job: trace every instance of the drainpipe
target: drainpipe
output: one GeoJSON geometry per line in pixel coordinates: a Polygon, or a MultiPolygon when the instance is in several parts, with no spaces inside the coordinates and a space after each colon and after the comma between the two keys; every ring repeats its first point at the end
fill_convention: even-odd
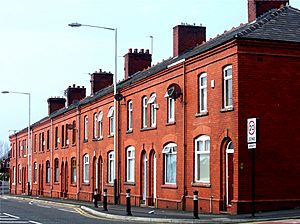
{"type": "MultiPolygon", "coordinates": [[[[50,140],[49,138],[50,144],[50,178],[49,176],[50,180],[50,197],[52,197],[53,185],[53,120],[54,119],[50,118],[50,140]]],[[[47,171],[47,166],[46,168],[46,173],[47,171]]]]}
{"type": "Polygon", "coordinates": [[[78,125],[77,132],[78,136],[76,137],[78,137],[77,146],[77,169],[76,173],[77,179],[77,190],[76,199],[79,200],[80,186],[80,160],[81,162],[80,155],[80,108],[78,104],[77,109],[77,127],[78,125]]]}
{"type": "Polygon", "coordinates": [[[183,151],[184,155],[183,164],[183,175],[184,179],[183,183],[184,183],[183,189],[182,204],[182,210],[185,210],[186,204],[185,198],[186,194],[186,100],[185,96],[186,88],[186,79],[185,81],[186,75],[186,70],[185,61],[183,61],[183,83],[182,98],[183,104],[182,102],[183,112],[182,114],[183,118],[183,135],[182,133],[183,139],[183,151]]]}

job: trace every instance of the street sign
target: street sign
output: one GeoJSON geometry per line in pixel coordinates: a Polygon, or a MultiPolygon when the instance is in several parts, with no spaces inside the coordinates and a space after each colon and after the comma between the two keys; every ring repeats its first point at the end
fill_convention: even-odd
{"type": "Polygon", "coordinates": [[[247,143],[256,143],[257,139],[256,140],[257,135],[256,137],[257,129],[257,119],[255,118],[250,118],[248,119],[247,120],[247,143]]]}

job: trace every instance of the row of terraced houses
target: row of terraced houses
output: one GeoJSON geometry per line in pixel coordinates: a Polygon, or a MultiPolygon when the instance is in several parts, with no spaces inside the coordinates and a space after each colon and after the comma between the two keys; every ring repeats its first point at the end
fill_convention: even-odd
{"type": "Polygon", "coordinates": [[[99,70],[91,75],[91,94],[86,97],[86,88],[74,85],[69,86],[66,91],[66,97],[48,99],[49,115],[31,125],[32,155],[30,159],[32,165],[31,172],[28,172],[28,151],[27,128],[11,135],[10,190],[12,194],[23,194],[29,190],[31,194],[82,200],[92,200],[94,189],[99,193],[99,200],[103,199],[103,190],[107,188],[109,204],[117,198],[117,203],[126,204],[126,189],[131,189],[131,205],[189,210],[193,210],[193,192],[197,190],[199,194],[199,210],[203,212],[217,213],[226,212],[233,214],[250,212],[252,199],[251,188],[253,182],[252,167],[252,159],[253,149],[248,149],[247,138],[247,118],[259,118],[259,140],[256,145],[255,176],[255,198],[257,211],[272,210],[296,207],[300,205],[300,155],[299,151],[300,97],[300,11],[288,5],[288,0],[248,0],[248,24],[242,24],[207,41],[205,27],[192,25],[179,25],[173,28],[173,56],[152,67],[151,55],[148,50],[129,50],[125,57],[125,79],[117,84],[117,103],[114,109],[113,74],[99,70]],[[28,173],[31,174],[32,185],[28,188],[28,173]],[[116,149],[114,153],[114,135],[116,139],[116,149]]]}

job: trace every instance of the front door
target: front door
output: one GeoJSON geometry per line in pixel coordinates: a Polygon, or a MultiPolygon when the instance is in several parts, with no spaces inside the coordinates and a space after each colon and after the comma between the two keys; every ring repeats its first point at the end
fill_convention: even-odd
{"type": "Polygon", "coordinates": [[[141,183],[142,189],[142,203],[144,204],[146,203],[147,187],[147,156],[145,152],[142,157],[142,185],[141,183]]]}
{"type": "Polygon", "coordinates": [[[231,206],[231,204],[233,197],[233,183],[234,185],[233,178],[234,172],[233,165],[233,161],[234,149],[232,141],[231,141],[227,144],[226,148],[225,157],[225,182],[226,200],[226,207],[231,206]]]}

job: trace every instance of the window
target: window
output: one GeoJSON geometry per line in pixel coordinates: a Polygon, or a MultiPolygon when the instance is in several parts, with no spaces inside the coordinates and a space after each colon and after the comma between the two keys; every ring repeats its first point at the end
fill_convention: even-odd
{"type": "Polygon", "coordinates": [[[58,132],[58,127],[55,127],[55,148],[59,147],[58,146],[59,141],[58,132]]]}
{"type": "Polygon", "coordinates": [[[38,163],[34,162],[34,169],[33,182],[36,183],[37,183],[37,164],[38,163]]]}
{"type": "Polygon", "coordinates": [[[20,163],[18,166],[18,183],[21,183],[22,178],[21,177],[22,170],[20,169],[22,169],[20,163]]]}
{"type": "Polygon", "coordinates": [[[71,183],[74,184],[76,183],[76,158],[73,157],[71,160],[71,183]]]}
{"type": "Polygon", "coordinates": [[[54,182],[58,182],[59,180],[59,162],[57,157],[54,161],[54,182]]]}
{"type": "Polygon", "coordinates": [[[164,155],[164,183],[167,184],[176,184],[176,157],[177,145],[174,143],[169,143],[164,147],[162,152],[164,155]]]}
{"type": "Polygon", "coordinates": [[[142,99],[142,128],[146,128],[147,126],[147,98],[145,95],[142,99]]]}
{"type": "Polygon", "coordinates": [[[150,105],[150,123],[151,127],[156,127],[156,93],[155,93],[151,94],[151,95],[147,103],[148,104],[150,105]]]}
{"type": "Polygon", "coordinates": [[[206,135],[202,135],[195,140],[195,182],[202,182],[209,183],[210,181],[210,137],[206,135]]]}
{"type": "Polygon", "coordinates": [[[114,153],[112,150],[108,155],[108,183],[113,183],[114,179],[114,171],[115,167],[114,162],[114,153]]]}
{"type": "Polygon", "coordinates": [[[50,183],[50,176],[51,172],[50,167],[50,161],[46,161],[46,183],[50,183]]]}
{"type": "Polygon", "coordinates": [[[206,112],[207,110],[207,75],[208,74],[204,73],[199,76],[199,112],[206,112]]]}
{"type": "Polygon", "coordinates": [[[114,107],[110,107],[110,109],[109,109],[107,117],[109,118],[109,135],[114,135],[114,107]]]}
{"type": "Polygon", "coordinates": [[[88,116],[85,116],[84,119],[84,141],[88,141],[88,116]]]}
{"type": "Polygon", "coordinates": [[[39,152],[42,152],[42,143],[43,145],[42,137],[42,133],[39,133],[39,152]]]}
{"type": "Polygon", "coordinates": [[[84,183],[89,183],[89,155],[87,154],[85,154],[83,158],[83,179],[84,183]]]}
{"type": "Polygon", "coordinates": [[[61,135],[62,143],[61,141],[62,145],[60,146],[64,147],[65,145],[65,127],[66,126],[62,125],[61,130],[61,135]]]}
{"type": "Polygon", "coordinates": [[[97,113],[94,113],[93,118],[93,138],[96,139],[97,137],[97,130],[98,132],[97,126],[97,122],[98,124],[97,119],[98,116],[97,113]]]}
{"type": "Polygon", "coordinates": [[[175,99],[171,97],[168,97],[168,123],[172,123],[175,122],[175,99]]]}
{"type": "Polygon", "coordinates": [[[127,173],[126,178],[127,176],[126,181],[129,182],[134,182],[134,172],[135,168],[134,170],[135,156],[135,151],[134,147],[130,146],[129,148],[128,146],[127,153],[127,173]]]}
{"type": "Polygon", "coordinates": [[[15,185],[16,181],[16,168],[17,167],[13,166],[13,183],[11,184],[15,185]]]}
{"type": "Polygon", "coordinates": [[[72,123],[72,144],[75,144],[76,142],[76,123],[74,120],[72,123]]]}
{"type": "Polygon", "coordinates": [[[132,105],[132,101],[129,101],[127,105],[127,130],[130,131],[132,130],[132,114],[133,110],[132,105]]]}
{"type": "Polygon", "coordinates": [[[33,151],[36,152],[37,142],[37,134],[34,134],[34,138],[33,147],[33,151]]]}
{"type": "Polygon", "coordinates": [[[70,125],[68,124],[66,124],[65,129],[65,143],[66,141],[65,145],[68,146],[69,144],[69,138],[68,134],[70,127],[70,125]]]}
{"type": "Polygon", "coordinates": [[[231,65],[226,67],[225,67],[223,71],[223,79],[224,83],[223,85],[224,91],[223,95],[224,101],[224,108],[231,108],[232,106],[232,67],[231,65]]]}
{"type": "Polygon", "coordinates": [[[47,150],[51,149],[50,148],[50,132],[51,131],[47,130],[47,138],[46,136],[47,140],[47,150]]]}
{"type": "Polygon", "coordinates": [[[98,123],[99,133],[99,138],[102,139],[103,137],[103,112],[100,112],[98,116],[98,121],[99,125],[98,123]]]}

